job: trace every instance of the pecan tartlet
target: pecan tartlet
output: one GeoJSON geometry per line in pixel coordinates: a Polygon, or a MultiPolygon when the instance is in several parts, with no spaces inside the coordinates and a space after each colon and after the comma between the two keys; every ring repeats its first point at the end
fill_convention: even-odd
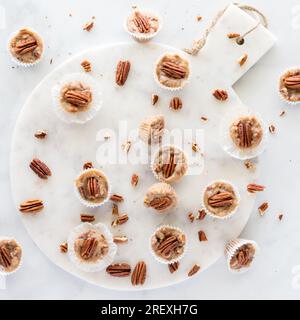
{"type": "Polygon", "coordinates": [[[77,178],[75,182],[76,189],[82,203],[89,207],[94,207],[102,205],[109,197],[110,190],[109,189],[109,183],[107,178],[103,172],[97,169],[91,168],[92,169],[87,169],[82,172],[77,178]]]}
{"type": "Polygon", "coordinates": [[[139,135],[140,139],[144,141],[145,143],[150,145],[152,144],[156,144],[160,142],[161,142],[164,131],[165,125],[165,121],[163,116],[162,115],[158,115],[156,116],[152,116],[148,117],[142,121],[139,127],[139,135]]]}
{"type": "Polygon", "coordinates": [[[125,27],[126,31],[138,41],[144,41],[148,40],[152,38],[160,31],[162,23],[161,18],[155,14],[151,12],[146,11],[134,10],[128,17],[126,20],[125,27]]]}
{"type": "Polygon", "coordinates": [[[155,231],[151,238],[151,246],[152,252],[159,262],[167,264],[175,262],[180,260],[183,256],[185,252],[186,242],[186,237],[184,233],[178,228],[170,226],[162,226],[155,231]]]}
{"type": "Polygon", "coordinates": [[[158,213],[164,213],[168,212],[174,208],[175,208],[178,202],[178,198],[176,192],[169,184],[163,183],[156,183],[149,188],[144,199],[144,202],[145,206],[153,209],[158,213]]]}
{"type": "Polygon", "coordinates": [[[294,104],[299,103],[300,103],[300,68],[296,69],[294,69],[286,71],[281,77],[279,83],[279,91],[282,98],[286,101],[294,104]]]}
{"type": "Polygon", "coordinates": [[[25,28],[18,31],[9,42],[9,50],[14,60],[18,63],[25,66],[28,65],[32,65],[36,63],[41,59],[44,48],[42,39],[38,34],[29,29],[25,28]]]}
{"type": "Polygon", "coordinates": [[[14,271],[19,267],[21,260],[22,254],[22,250],[20,246],[14,239],[5,238],[0,240],[0,272],[6,273],[10,273],[14,271]]]}
{"type": "Polygon", "coordinates": [[[186,173],[188,168],[188,161],[187,157],[184,152],[180,149],[174,146],[170,145],[171,146],[165,146],[161,147],[155,155],[153,161],[152,166],[152,170],[157,179],[163,182],[170,183],[179,181],[186,173]]]}
{"type": "Polygon", "coordinates": [[[230,136],[233,142],[236,147],[243,150],[247,150],[255,148],[260,144],[263,138],[264,131],[262,125],[256,116],[242,116],[233,122],[229,128],[230,132],[230,136]]]}
{"type": "Polygon", "coordinates": [[[239,204],[239,197],[238,193],[232,185],[226,182],[222,181],[218,181],[211,184],[205,188],[203,195],[203,205],[207,213],[211,216],[218,218],[226,218],[231,215],[235,212],[239,204]]]}
{"type": "Polygon", "coordinates": [[[173,90],[180,89],[184,87],[188,81],[190,72],[189,62],[185,59],[177,54],[166,54],[158,61],[155,67],[155,77],[158,82],[162,87],[173,90]]]}

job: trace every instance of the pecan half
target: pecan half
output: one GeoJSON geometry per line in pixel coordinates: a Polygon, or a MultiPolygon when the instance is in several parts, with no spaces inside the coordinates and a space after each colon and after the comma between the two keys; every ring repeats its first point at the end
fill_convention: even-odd
{"type": "Polygon", "coordinates": [[[171,153],[169,159],[169,163],[165,164],[163,164],[162,169],[162,173],[165,178],[168,178],[172,176],[175,170],[176,166],[175,159],[174,160],[174,155],[175,154],[171,153]]]}
{"type": "Polygon", "coordinates": [[[94,177],[89,177],[87,180],[87,191],[89,196],[93,198],[99,197],[98,196],[100,192],[100,189],[98,180],[94,177]]]}
{"type": "Polygon", "coordinates": [[[89,103],[90,103],[92,99],[92,95],[90,91],[89,90],[81,91],[83,90],[69,89],[63,95],[64,100],[74,106],[79,108],[82,107],[87,107],[89,103]]]}
{"type": "Polygon", "coordinates": [[[170,237],[166,237],[159,245],[157,249],[158,253],[160,253],[162,257],[167,257],[169,256],[171,251],[173,251],[179,246],[179,242],[176,236],[168,236],[170,237]]]}
{"type": "Polygon", "coordinates": [[[158,197],[153,199],[149,204],[152,208],[159,211],[159,210],[163,210],[170,206],[172,203],[172,199],[170,197],[166,196],[161,196],[163,197],[158,197]]]}
{"type": "Polygon", "coordinates": [[[266,186],[255,184],[248,184],[247,189],[248,192],[252,193],[264,191],[265,187],[266,186]]]}
{"type": "Polygon", "coordinates": [[[232,39],[240,37],[240,34],[238,33],[228,33],[227,36],[229,39],[232,39]]]}
{"type": "Polygon", "coordinates": [[[91,63],[87,60],[85,60],[81,62],[81,66],[82,66],[85,72],[91,72],[91,63]]]}
{"type": "Polygon", "coordinates": [[[32,213],[37,212],[43,209],[44,208],[43,201],[41,200],[35,199],[37,200],[29,200],[24,202],[20,204],[19,209],[22,213],[32,213]]]}
{"type": "Polygon", "coordinates": [[[173,262],[175,263],[168,264],[168,268],[170,272],[171,273],[172,273],[176,272],[179,268],[179,262],[173,262]]]}
{"type": "Polygon", "coordinates": [[[91,238],[84,240],[80,251],[80,253],[81,257],[86,260],[90,259],[93,255],[94,254],[98,244],[98,240],[95,238],[91,238]]]}
{"type": "Polygon", "coordinates": [[[128,241],[128,238],[125,236],[114,236],[113,239],[114,242],[118,244],[125,243],[129,242],[128,241]]]}
{"type": "Polygon", "coordinates": [[[198,233],[199,240],[200,242],[204,241],[208,241],[208,240],[204,231],[200,230],[198,233]]]}
{"type": "Polygon", "coordinates": [[[242,147],[247,148],[251,146],[252,142],[253,134],[250,121],[246,120],[241,120],[238,124],[238,129],[237,133],[240,141],[239,142],[240,147],[242,147]]]}
{"type": "Polygon", "coordinates": [[[147,270],[146,265],[144,261],[139,261],[141,262],[138,262],[134,269],[131,277],[131,281],[133,286],[139,285],[143,285],[145,281],[146,277],[147,270]]]}
{"type": "Polygon", "coordinates": [[[111,225],[113,226],[111,227],[117,227],[115,226],[120,225],[126,223],[129,219],[128,215],[126,214],[124,214],[120,216],[114,220],[113,221],[111,225]]]}
{"type": "Polygon", "coordinates": [[[220,89],[218,89],[213,92],[213,96],[218,100],[223,101],[227,100],[228,96],[228,95],[227,91],[220,89]]]}
{"type": "Polygon", "coordinates": [[[136,187],[139,181],[139,176],[135,173],[134,173],[131,178],[131,185],[134,187],[136,187]]]}
{"type": "Polygon", "coordinates": [[[131,65],[129,61],[119,61],[117,67],[115,80],[116,82],[119,86],[123,86],[125,83],[127,79],[130,69],[131,65]]]}
{"type": "Polygon", "coordinates": [[[179,97],[175,97],[171,99],[169,104],[169,108],[173,110],[177,110],[176,111],[181,109],[183,105],[182,102],[182,101],[179,97]]]}
{"type": "Polygon", "coordinates": [[[92,162],[86,162],[83,166],[83,168],[84,170],[93,168],[93,166],[92,162]]]}
{"type": "Polygon", "coordinates": [[[122,196],[118,194],[113,194],[110,196],[110,200],[116,202],[123,202],[124,200],[123,196],[122,196]]]}
{"type": "Polygon", "coordinates": [[[290,89],[299,90],[300,88],[300,75],[293,75],[295,76],[290,76],[285,79],[284,78],[284,83],[285,87],[290,89]]]}
{"type": "Polygon", "coordinates": [[[174,79],[181,79],[185,78],[186,74],[186,69],[183,67],[173,62],[169,61],[166,61],[162,63],[161,70],[167,77],[174,79]]]}
{"type": "Polygon", "coordinates": [[[10,266],[12,261],[12,258],[8,250],[3,246],[0,249],[0,264],[3,265],[4,268],[6,268],[10,266]]]}
{"type": "Polygon", "coordinates": [[[188,273],[189,278],[190,277],[197,273],[200,269],[200,265],[199,264],[195,264],[188,273]]]}
{"type": "Polygon", "coordinates": [[[233,203],[233,195],[229,192],[220,192],[208,198],[208,204],[212,207],[228,207],[232,205],[233,203]]]}
{"type": "Polygon", "coordinates": [[[40,160],[38,159],[33,159],[30,164],[30,168],[42,179],[47,179],[49,175],[50,177],[51,175],[51,171],[47,165],[40,160]]]}
{"type": "Polygon", "coordinates": [[[36,39],[31,36],[24,40],[21,40],[17,41],[16,45],[15,52],[20,55],[26,54],[26,53],[34,51],[38,46],[36,39]]]}
{"type": "Polygon", "coordinates": [[[150,31],[150,26],[149,21],[146,16],[145,16],[141,13],[137,11],[134,14],[134,16],[133,21],[135,25],[140,33],[149,33],[150,31]]]}
{"type": "Polygon", "coordinates": [[[265,202],[261,204],[258,208],[259,213],[262,217],[265,213],[265,212],[268,208],[269,207],[268,202],[265,202]]]}
{"type": "Polygon", "coordinates": [[[93,215],[85,214],[81,214],[80,217],[81,222],[91,222],[95,221],[95,216],[93,215]]]}
{"type": "Polygon", "coordinates": [[[153,104],[154,106],[157,102],[159,98],[159,96],[155,94],[152,94],[151,99],[152,106],[153,104]]]}
{"type": "Polygon", "coordinates": [[[113,264],[109,265],[106,269],[106,272],[112,276],[117,277],[125,277],[130,275],[131,271],[131,267],[129,264],[125,263],[115,263],[117,264],[113,264]]]}
{"type": "Polygon", "coordinates": [[[36,138],[40,139],[44,139],[47,135],[47,131],[45,130],[37,130],[34,135],[36,138]]]}
{"type": "Polygon", "coordinates": [[[65,243],[61,243],[60,246],[60,250],[62,253],[66,253],[68,250],[68,246],[67,242],[63,242],[65,243]]]}

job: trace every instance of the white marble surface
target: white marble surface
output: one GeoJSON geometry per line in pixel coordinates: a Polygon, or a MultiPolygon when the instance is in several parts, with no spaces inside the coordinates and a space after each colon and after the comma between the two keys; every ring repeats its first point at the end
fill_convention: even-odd
{"type": "MultiPolygon", "coordinates": [[[[279,38],[277,48],[270,53],[241,80],[235,87],[243,101],[258,111],[270,122],[275,123],[278,133],[271,138],[270,147],[261,159],[263,170],[261,180],[269,188],[257,199],[257,205],[264,200],[270,201],[270,209],[264,218],[260,218],[255,210],[242,236],[256,239],[262,247],[262,256],[255,269],[245,275],[236,277],[225,272],[223,260],[197,278],[197,281],[188,281],[177,286],[178,291],[171,288],[129,294],[131,298],[278,298],[297,298],[299,293],[292,285],[293,276],[292,268],[300,263],[297,253],[299,249],[297,232],[298,226],[296,206],[299,169],[297,161],[300,156],[296,149],[299,143],[297,135],[298,109],[285,106],[277,97],[275,88],[278,74],[283,69],[297,64],[297,39],[299,31],[296,1],[270,5],[253,0],[251,4],[258,5],[269,16],[271,29],[279,38]],[[284,212],[284,220],[279,223],[277,217],[278,212],[284,212]],[[287,109],[287,116],[283,118],[278,117],[282,109],[287,109]]],[[[80,51],[92,45],[128,39],[116,21],[122,21],[123,14],[131,2],[117,1],[108,4],[104,1],[105,8],[98,2],[91,1],[89,6],[79,2],[57,2],[59,10],[51,3],[51,8],[46,2],[28,1],[4,1],[0,3],[6,8],[6,29],[0,30],[1,39],[6,39],[8,34],[22,24],[27,24],[42,31],[48,40],[49,47],[45,61],[33,71],[13,69],[5,50],[5,40],[1,44],[0,60],[1,76],[2,111],[1,124],[2,135],[1,144],[1,181],[2,207],[0,232],[16,236],[23,245],[25,253],[30,257],[22,270],[8,280],[8,289],[0,293],[0,298],[85,298],[104,299],[128,298],[128,294],[96,288],[72,277],[51,264],[35,246],[25,231],[15,210],[10,195],[8,173],[8,161],[11,135],[17,115],[27,96],[35,85],[56,65],[65,60],[69,55],[80,51]],[[94,15],[96,16],[95,30],[86,36],[81,30],[81,26],[94,15]],[[53,57],[53,65],[47,63],[53,57]]],[[[157,40],[178,47],[186,46],[197,35],[203,31],[205,25],[217,10],[226,4],[226,1],[216,1],[208,7],[204,2],[191,1],[187,8],[180,2],[174,7],[174,1],[161,1],[151,5],[163,14],[166,25],[157,40]],[[205,18],[199,24],[194,17],[199,14],[205,18]]]]}

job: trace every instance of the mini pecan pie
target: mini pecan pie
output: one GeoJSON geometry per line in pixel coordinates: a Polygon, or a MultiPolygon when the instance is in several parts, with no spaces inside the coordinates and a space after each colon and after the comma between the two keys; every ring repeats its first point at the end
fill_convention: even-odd
{"type": "Polygon", "coordinates": [[[186,83],[189,77],[190,71],[189,66],[189,62],[180,56],[176,54],[165,54],[159,61],[156,66],[156,70],[155,71],[157,79],[161,85],[170,88],[176,88],[178,89],[183,87],[186,83]]]}
{"type": "Polygon", "coordinates": [[[238,119],[231,124],[230,129],[230,136],[234,144],[240,149],[249,149],[257,147],[261,143],[263,136],[263,128],[259,120],[254,116],[243,116],[238,119]]]}
{"type": "Polygon", "coordinates": [[[109,192],[109,188],[108,181],[106,177],[102,171],[92,168],[93,169],[88,169],[83,172],[76,180],[76,186],[82,199],[87,201],[93,204],[100,204],[104,202],[108,198],[109,192]]]}
{"type": "Polygon", "coordinates": [[[231,258],[229,264],[231,269],[236,270],[240,270],[243,268],[249,268],[255,256],[256,250],[253,244],[249,243],[243,245],[237,249],[235,253],[231,258]]]}
{"type": "Polygon", "coordinates": [[[73,81],[63,86],[60,93],[60,102],[62,107],[67,111],[73,113],[81,112],[86,110],[89,108],[92,101],[92,92],[90,87],[79,81],[73,81]]]}
{"type": "Polygon", "coordinates": [[[280,81],[279,88],[281,96],[286,100],[290,102],[300,102],[300,69],[293,69],[295,70],[290,70],[286,72],[281,76],[280,81]]]}
{"type": "Polygon", "coordinates": [[[3,271],[8,273],[13,271],[17,269],[20,264],[22,253],[22,249],[14,239],[2,239],[4,240],[0,240],[0,271],[3,271]]]}
{"type": "Polygon", "coordinates": [[[168,226],[164,226],[159,228],[151,238],[151,246],[153,251],[155,255],[167,262],[171,261],[173,262],[180,258],[183,254],[185,249],[186,242],[186,238],[184,234],[178,229],[173,227],[168,226]]]}
{"type": "Polygon", "coordinates": [[[206,209],[210,213],[214,216],[219,217],[224,217],[228,215],[234,211],[237,207],[239,203],[238,200],[238,196],[235,191],[232,185],[228,183],[219,181],[221,182],[216,182],[210,185],[205,189],[203,197],[203,203],[206,209]]]}
{"type": "Polygon", "coordinates": [[[169,183],[178,181],[186,174],[188,167],[187,158],[183,151],[178,148],[174,146],[162,146],[158,151],[154,158],[153,162],[152,167],[153,172],[160,181],[169,183]]]}
{"type": "Polygon", "coordinates": [[[160,143],[164,132],[165,124],[164,118],[161,114],[156,116],[152,116],[147,118],[142,121],[139,127],[139,136],[141,140],[150,145],[160,143]]]}
{"type": "Polygon", "coordinates": [[[78,236],[74,243],[74,250],[78,258],[85,262],[92,263],[98,261],[108,254],[109,248],[108,242],[102,233],[99,230],[93,229],[87,232],[82,234],[78,236]]]}
{"type": "Polygon", "coordinates": [[[158,213],[164,213],[169,211],[175,207],[176,207],[177,203],[178,203],[178,199],[177,195],[175,191],[169,184],[163,183],[156,183],[149,188],[144,199],[144,203],[146,207],[152,208],[158,213]]]}
{"type": "Polygon", "coordinates": [[[39,35],[32,31],[28,29],[21,29],[10,41],[9,48],[10,52],[14,58],[23,63],[27,64],[31,64],[35,62],[40,59],[43,52],[43,42],[39,35]]]}

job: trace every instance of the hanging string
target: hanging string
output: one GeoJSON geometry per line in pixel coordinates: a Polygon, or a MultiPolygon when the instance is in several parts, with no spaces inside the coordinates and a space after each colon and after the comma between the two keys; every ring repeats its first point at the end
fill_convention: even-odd
{"type": "MultiPolygon", "coordinates": [[[[261,24],[266,28],[268,28],[268,22],[266,16],[261,12],[257,9],[251,6],[243,4],[235,3],[233,4],[237,6],[237,7],[249,13],[254,13],[257,21],[256,25],[246,32],[238,37],[236,40],[237,44],[241,45],[245,42],[245,37],[253,31],[261,24]]],[[[209,26],[205,31],[204,35],[201,39],[193,41],[192,48],[188,48],[182,49],[189,54],[193,55],[197,55],[200,50],[205,46],[208,36],[219,20],[223,15],[227,9],[228,7],[227,5],[224,9],[219,12],[218,13],[209,26]]]]}

